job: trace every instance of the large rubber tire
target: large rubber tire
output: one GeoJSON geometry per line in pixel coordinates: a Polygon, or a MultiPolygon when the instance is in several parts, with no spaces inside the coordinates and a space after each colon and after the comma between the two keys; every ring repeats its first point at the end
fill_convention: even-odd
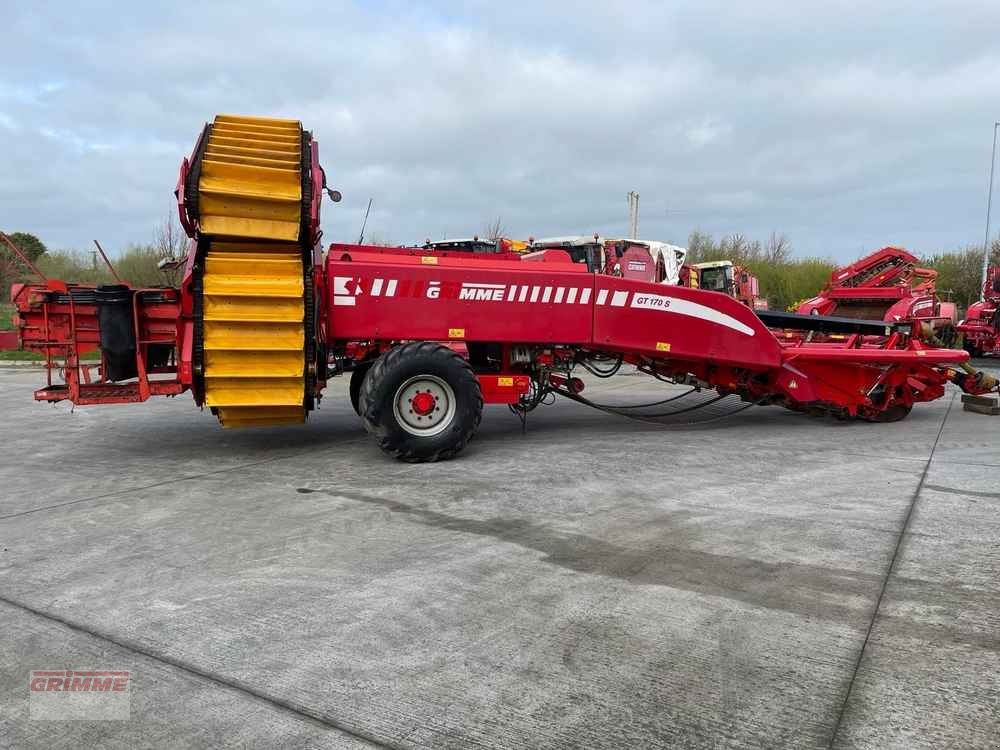
{"type": "Polygon", "coordinates": [[[349,388],[349,395],[351,403],[355,411],[359,416],[361,415],[360,402],[360,393],[364,379],[375,360],[356,362],[351,373],[349,388]]]}
{"type": "Polygon", "coordinates": [[[433,342],[414,342],[395,347],[378,358],[363,379],[359,396],[361,414],[366,430],[375,437],[381,449],[396,458],[408,462],[430,462],[452,458],[459,453],[473,436],[481,421],[483,401],[480,385],[471,367],[463,358],[447,347],[433,342]],[[406,405],[407,388],[419,387],[421,383],[431,384],[437,393],[447,396],[435,402],[446,412],[439,418],[440,409],[435,409],[433,433],[419,434],[421,427],[406,423],[406,405]]]}

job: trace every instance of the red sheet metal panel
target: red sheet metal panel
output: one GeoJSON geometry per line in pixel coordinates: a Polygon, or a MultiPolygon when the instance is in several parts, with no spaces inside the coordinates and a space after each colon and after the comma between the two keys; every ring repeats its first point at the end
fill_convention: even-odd
{"type": "Polygon", "coordinates": [[[596,276],[594,345],[674,359],[705,360],[754,368],[776,368],[781,362],[781,348],[774,336],[749,308],[724,294],[676,286],[635,281],[607,276],[596,276]]]}
{"type": "Polygon", "coordinates": [[[473,258],[417,256],[342,251],[333,246],[328,259],[330,321],[327,328],[331,339],[409,339],[489,341],[511,343],[578,344],[674,359],[712,360],[757,369],[777,367],[781,362],[779,342],[750,309],[724,294],[593,274],[577,264],[554,262],[531,263],[473,258]]]}
{"type": "Polygon", "coordinates": [[[337,260],[332,249],[328,263],[329,307],[328,336],[332,339],[361,340],[466,340],[492,342],[590,344],[592,333],[592,305],[595,277],[571,263],[523,263],[519,261],[487,261],[452,257],[354,254],[351,261],[337,260]]]}
{"type": "Polygon", "coordinates": [[[514,374],[502,374],[496,375],[484,374],[477,375],[480,384],[484,402],[492,404],[516,404],[520,397],[528,393],[530,386],[530,379],[528,375],[514,374]]]}

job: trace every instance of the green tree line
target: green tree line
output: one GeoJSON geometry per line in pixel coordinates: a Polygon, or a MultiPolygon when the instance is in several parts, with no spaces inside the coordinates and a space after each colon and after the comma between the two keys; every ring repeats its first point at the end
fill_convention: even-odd
{"type": "MultiPolygon", "coordinates": [[[[157,227],[150,242],[129,244],[117,257],[110,259],[120,278],[135,286],[151,287],[178,284],[178,271],[163,271],[158,265],[164,259],[185,257],[187,239],[172,216],[157,227]]],[[[49,250],[37,236],[25,232],[9,232],[8,236],[45,276],[70,282],[94,284],[116,283],[115,278],[95,249],[86,251],[77,249],[49,250]]],[[[32,279],[33,275],[4,243],[0,245],[0,299],[6,301],[11,284],[32,279]]]]}
{"type": "Polygon", "coordinates": [[[730,260],[736,265],[745,267],[758,278],[760,294],[766,298],[772,309],[785,310],[802,300],[815,295],[827,282],[836,265],[832,260],[817,258],[794,258],[791,244],[786,235],[774,232],[766,241],[752,240],[739,233],[726,236],[717,242],[709,235],[696,230],[689,235],[687,263],[695,263],[720,260],[730,260]]]}

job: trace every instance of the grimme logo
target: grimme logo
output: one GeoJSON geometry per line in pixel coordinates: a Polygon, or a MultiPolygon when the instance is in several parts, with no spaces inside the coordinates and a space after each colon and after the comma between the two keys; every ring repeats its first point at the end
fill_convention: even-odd
{"type": "Polygon", "coordinates": [[[130,714],[130,681],[131,675],[129,671],[51,670],[36,670],[31,672],[29,680],[30,714],[32,719],[51,720],[117,720],[128,719],[130,714]]]}
{"type": "Polygon", "coordinates": [[[130,673],[126,671],[81,671],[65,670],[63,671],[32,671],[30,686],[31,691],[54,692],[64,691],[77,692],[81,691],[106,692],[111,691],[118,692],[127,691],[130,673]]]}

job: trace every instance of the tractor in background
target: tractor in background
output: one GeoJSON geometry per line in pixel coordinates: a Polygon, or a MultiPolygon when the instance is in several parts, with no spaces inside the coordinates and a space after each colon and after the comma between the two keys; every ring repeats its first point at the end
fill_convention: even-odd
{"type": "Polygon", "coordinates": [[[684,286],[723,293],[756,310],[768,310],[767,298],[760,296],[758,279],[744,267],[734,265],[730,260],[723,260],[684,265],[680,273],[680,284],[684,286]]]}
{"type": "Polygon", "coordinates": [[[591,236],[563,236],[529,240],[529,244],[527,249],[529,253],[553,250],[561,250],[568,254],[573,263],[584,265],[590,273],[603,273],[605,268],[605,253],[604,242],[597,233],[591,236]]]}
{"type": "Polygon", "coordinates": [[[989,267],[983,290],[983,299],[969,306],[965,318],[957,325],[957,330],[963,337],[965,349],[974,357],[986,355],[1000,355],[1000,266],[989,267]]]}

